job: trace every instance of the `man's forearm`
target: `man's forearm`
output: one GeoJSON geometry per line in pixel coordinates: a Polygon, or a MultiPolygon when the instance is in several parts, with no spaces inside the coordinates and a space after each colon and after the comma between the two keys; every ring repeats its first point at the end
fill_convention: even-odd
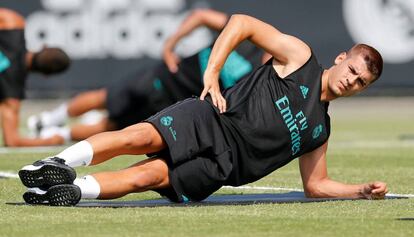
{"type": "Polygon", "coordinates": [[[244,20],[243,16],[237,15],[233,15],[230,19],[228,23],[216,41],[213,48],[208,62],[208,66],[206,70],[206,73],[216,74],[220,71],[226,60],[231,51],[235,49],[238,44],[249,37],[249,33],[244,27],[243,29],[244,20]]]}
{"type": "Polygon", "coordinates": [[[56,137],[44,139],[38,138],[29,138],[19,137],[5,145],[11,147],[21,147],[40,146],[48,146],[59,145],[63,144],[64,141],[63,138],[60,138],[56,137]]]}
{"type": "Polygon", "coordinates": [[[319,181],[317,184],[311,185],[307,188],[305,186],[305,192],[306,196],[316,198],[368,198],[364,194],[364,188],[366,184],[346,184],[335,181],[329,179],[325,179],[327,180],[319,181]]]}
{"type": "Polygon", "coordinates": [[[0,104],[0,115],[1,125],[3,133],[3,140],[5,146],[13,147],[30,146],[39,146],[54,145],[63,144],[63,138],[58,137],[54,137],[46,139],[34,138],[25,138],[19,135],[19,117],[20,101],[16,99],[8,99],[0,104]]]}

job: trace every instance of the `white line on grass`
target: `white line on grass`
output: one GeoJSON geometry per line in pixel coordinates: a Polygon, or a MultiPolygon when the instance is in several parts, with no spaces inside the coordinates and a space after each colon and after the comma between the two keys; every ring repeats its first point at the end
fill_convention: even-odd
{"type": "Polygon", "coordinates": [[[332,149],[332,147],[339,148],[410,148],[414,147],[414,140],[382,140],[366,141],[360,140],[362,141],[330,141],[329,145],[332,149]]]}
{"type": "Polygon", "coordinates": [[[18,147],[14,148],[6,147],[0,147],[0,154],[7,154],[26,153],[50,153],[60,151],[66,148],[68,146],[51,146],[47,147],[18,147]]]}
{"type": "Polygon", "coordinates": [[[18,175],[16,173],[5,171],[0,171],[0,178],[18,178],[18,175]]]}

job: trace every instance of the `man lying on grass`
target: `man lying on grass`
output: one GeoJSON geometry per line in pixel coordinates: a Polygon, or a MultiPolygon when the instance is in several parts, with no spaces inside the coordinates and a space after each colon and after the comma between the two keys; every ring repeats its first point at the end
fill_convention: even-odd
{"type": "Polygon", "coordinates": [[[203,200],[224,185],[238,186],[256,181],[300,156],[299,165],[305,193],[308,197],[341,197],[379,199],[384,197],[387,192],[386,184],[378,181],[362,184],[350,185],[331,180],[327,175],[326,154],[330,129],[330,119],[327,113],[329,102],[339,97],[350,96],[363,90],[380,77],[383,65],[381,55],[373,48],[364,44],[357,44],[348,51],[340,53],[334,60],[334,65],[327,69],[321,68],[310,47],[298,38],[284,34],[266,23],[245,15],[233,15],[214,45],[204,76],[204,89],[200,97],[188,99],[171,106],[142,122],[118,131],[97,134],[68,148],[53,158],[48,158],[22,168],[19,174],[21,180],[29,189],[23,196],[26,202],[31,204],[46,203],[53,205],[75,205],[82,198],[115,199],[130,193],[153,190],[175,202],[203,200]],[[232,50],[241,42],[248,39],[274,57],[246,78],[221,93],[218,81],[220,70],[232,50]],[[125,154],[135,155],[148,154],[149,158],[120,171],[102,172],[75,179],[76,174],[73,168],[84,165],[95,165],[117,156],[125,154]]]}

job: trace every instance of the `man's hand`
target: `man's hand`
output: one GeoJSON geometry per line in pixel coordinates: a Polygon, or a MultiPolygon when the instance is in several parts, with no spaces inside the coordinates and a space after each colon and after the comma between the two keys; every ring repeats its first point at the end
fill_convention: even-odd
{"type": "Polygon", "coordinates": [[[164,61],[168,68],[171,73],[176,73],[178,70],[178,64],[180,63],[180,59],[177,54],[176,54],[171,50],[170,50],[167,48],[165,48],[163,53],[163,57],[164,61]]]}
{"type": "Polygon", "coordinates": [[[206,76],[207,72],[204,77],[204,88],[201,94],[200,99],[200,100],[204,100],[206,95],[209,93],[212,99],[213,104],[219,109],[220,113],[222,113],[226,112],[226,101],[222,95],[220,89],[220,88],[218,80],[218,76],[206,76]]]}
{"type": "Polygon", "coordinates": [[[375,182],[369,183],[364,185],[362,191],[362,195],[367,199],[384,199],[385,195],[388,191],[386,183],[385,183],[377,181],[375,182]]]}

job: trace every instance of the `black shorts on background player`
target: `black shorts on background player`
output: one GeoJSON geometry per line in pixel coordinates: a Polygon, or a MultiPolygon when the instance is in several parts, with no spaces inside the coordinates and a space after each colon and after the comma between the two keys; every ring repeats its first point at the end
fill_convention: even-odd
{"type": "Polygon", "coordinates": [[[160,78],[159,74],[167,69],[162,64],[157,66],[152,66],[152,69],[140,70],[134,72],[119,82],[113,83],[107,87],[107,93],[106,106],[108,113],[109,119],[114,122],[118,129],[121,129],[139,122],[161,110],[167,107],[175,102],[169,92],[165,90],[160,78]]]}
{"type": "Polygon", "coordinates": [[[189,99],[171,106],[146,120],[155,126],[167,143],[167,149],[157,155],[161,158],[166,159],[170,169],[170,182],[173,188],[163,192],[171,194],[175,192],[177,197],[185,197],[191,200],[201,200],[211,194],[223,185],[237,186],[256,181],[288,163],[301,155],[312,151],[326,142],[330,133],[330,121],[327,111],[329,103],[320,101],[322,69],[313,54],[308,61],[299,69],[282,79],[274,69],[271,60],[257,70],[248,78],[241,79],[235,86],[224,91],[223,95],[227,101],[227,110],[224,114],[220,114],[211,102],[194,99],[189,99]]]}
{"type": "Polygon", "coordinates": [[[24,30],[18,29],[20,30],[14,29],[16,30],[0,30],[0,102],[7,98],[24,99],[25,95],[25,85],[27,74],[27,70],[25,62],[25,56],[27,51],[25,45],[24,30]]]}

